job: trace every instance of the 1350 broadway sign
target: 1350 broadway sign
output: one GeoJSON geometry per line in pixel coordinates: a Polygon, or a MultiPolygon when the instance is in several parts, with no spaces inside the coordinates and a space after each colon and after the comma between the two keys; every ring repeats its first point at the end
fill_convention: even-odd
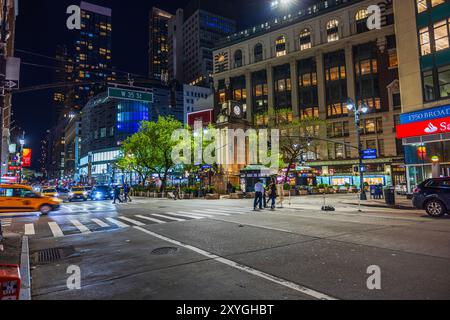
{"type": "Polygon", "coordinates": [[[416,122],[439,119],[441,118],[450,117],[450,105],[440,107],[422,110],[410,113],[404,114],[400,116],[400,124],[408,124],[416,122]]]}
{"type": "Polygon", "coordinates": [[[402,124],[397,126],[397,138],[400,139],[411,137],[415,137],[420,136],[436,134],[449,133],[450,131],[450,117],[443,118],[424,121],[402,124]]]}

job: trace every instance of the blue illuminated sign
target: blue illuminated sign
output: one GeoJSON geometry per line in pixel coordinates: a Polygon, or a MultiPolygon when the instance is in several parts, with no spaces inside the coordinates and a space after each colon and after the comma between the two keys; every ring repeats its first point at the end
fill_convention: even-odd
{"type": "Polygon", "coordinates": [[[363,154],[362,158],[365,160],[370,160],[377,159],[377,149],[366,149],[368,150],[363,150],[363,154]]]}
{"type": "Polygon", "coordinates": [[[448,117],[450,116],[450,105],[446,105],[441,107],[426,109],[410,113],[400,115],[400,123],[403,124],[410,124],[410,123],[426,121],[431,120],[448,117]]]}

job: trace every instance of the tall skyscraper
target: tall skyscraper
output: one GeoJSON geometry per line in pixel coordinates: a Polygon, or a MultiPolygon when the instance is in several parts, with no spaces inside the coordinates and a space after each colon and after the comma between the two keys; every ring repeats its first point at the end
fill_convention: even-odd
{"type": "Polygon", "coordinates": [[[179,9],[176,14],[171,20],[169,26],[169,67],[170,79],[174,79],[185,84],[200,86],[210,86],[210,82],[213,71],[213,51],[216,42],[236,31],[236,22],[230,18],[233,14],[228,5],[224,4],[219,6],[210,3],[212,1],[192,0],[185,9],[179,9]]]}
{"type": "Polygon", "coordinates": [[[149,24],[149,73],[150,77],[165,82],[169,81],[168,70],[168,54],[169,50],[168,39],[168,31],[169,21],[172,17],[171,14],[155,7],[153,7],[150,13],[149,24]]]}
{"type": "MultiPolygon", "coordinates": [[[[63,45],[58,45],[56,49],[55,60],[55,68],[54,81],[57,83],[65,84],[73,81],[73,57],[69,54],[67,46],[63,45]]],[[[67,110],[69,98],[69,90],[67,86],[62,86],[55,89],[53,93],[53,107],[52,122],[55,123],[60,117],[64,117],[65,113],[67,110]]]]}
{"type": "Polygon", "coordinates": [[[103,89],[106,82],[115,80],[115,74],[112,70],[112,9],[81,1],[81,27],[75,43],[74,70],[74,80],[81,83],[74,90],[72,105],[73,111],[78,111],[82,109],[89,99],[103,89]],[[93,84],[88,82],[96,82],[100,83],[93,84]]]}

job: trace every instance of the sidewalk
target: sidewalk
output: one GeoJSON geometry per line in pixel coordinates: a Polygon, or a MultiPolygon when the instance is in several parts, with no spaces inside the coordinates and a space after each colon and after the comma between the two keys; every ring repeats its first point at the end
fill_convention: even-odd
{"type": "Polygon", "coordinates": [[[21,237],[13,236],[9,236],[6,234],[2,242],[0,242],[0,264],[7,264],[20,265],[22,245],[21,237]]]}
{"type": "MultiPolygon", "coordinates": [[[[396,195],[396,204],[393,206],[388,205],[385,203],[385,199],[368,199],[367,201],[363,201],[361,202],[361,206],[368,207],[387,208],[391,208],[403,210],[416,210],[416,208],[414,208],[412,204],[412,200],[408,200],[405,196],[400,196],[396,195]]],[[[352,205],[358,206],[358,200],[348,200],[342,203],[352,205]]]]}

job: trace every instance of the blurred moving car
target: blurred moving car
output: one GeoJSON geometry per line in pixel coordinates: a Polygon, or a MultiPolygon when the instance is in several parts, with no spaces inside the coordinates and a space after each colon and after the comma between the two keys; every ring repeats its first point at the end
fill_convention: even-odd
{"type": "Polygon", "coordinates": [[[68,201],[70,191],[68,189],[60,187],[57,187],[56,189],[59,195],[59,199],[63,200],[64,201],[68,201]]]}
{"type": "Polygon", "coordinates": [[[401,195],[406,195],[407,193],[407,184],[405,183],[401,183],[403,184],[398,184],[395,186],[395,190],[396,194],[401,195]]]}
{"type": "Polygon", "coordinates": [[[85,190],[88,194],[88,198],[91,198],[92,193],[93,189],[93,187],[91,186],[85,186],[85,188],[84,186],[85,190]]]}
{"type": "Polygon", "coordinates": [[[77,200],[87,201],[88,199],[88,191],[86,191],[85,187],[72,187],[68,195],[68,201],[71,202],[77,200]]]}
{"type": "Polygon", "coordinates": [[[413,205],[418,209],[424,209],[427,213],[429,215],[433,217],[440,217],[444,215],[449,213],[450,205],[450,178],[435,178],[426,180],[417,186],[413,193],[413,205]]]}
{"type": "Polygon", "coordinates": [[[47,215],[52,211],[56,211],[60,208],[61,200],[54,197],[43,196],[35,192],[31,187],[23,185],[0,185],[0,212],[33,212],[40,211],[42,215],[47,215]]]}
{"type": "Polygon", "coordinates": [[[91,198],[93,201],[100,200],[112,200],[114,196],[113,189],[108,186],[98,186],[94,187],[91,194],[91,198]]]}
{"type": "Polygon", "coordinates": [[[59,196],[59,194],[56,188],[43,188],[41,192],[42,195],[48,197],[53,197],[58,198],[59,196]]]}

